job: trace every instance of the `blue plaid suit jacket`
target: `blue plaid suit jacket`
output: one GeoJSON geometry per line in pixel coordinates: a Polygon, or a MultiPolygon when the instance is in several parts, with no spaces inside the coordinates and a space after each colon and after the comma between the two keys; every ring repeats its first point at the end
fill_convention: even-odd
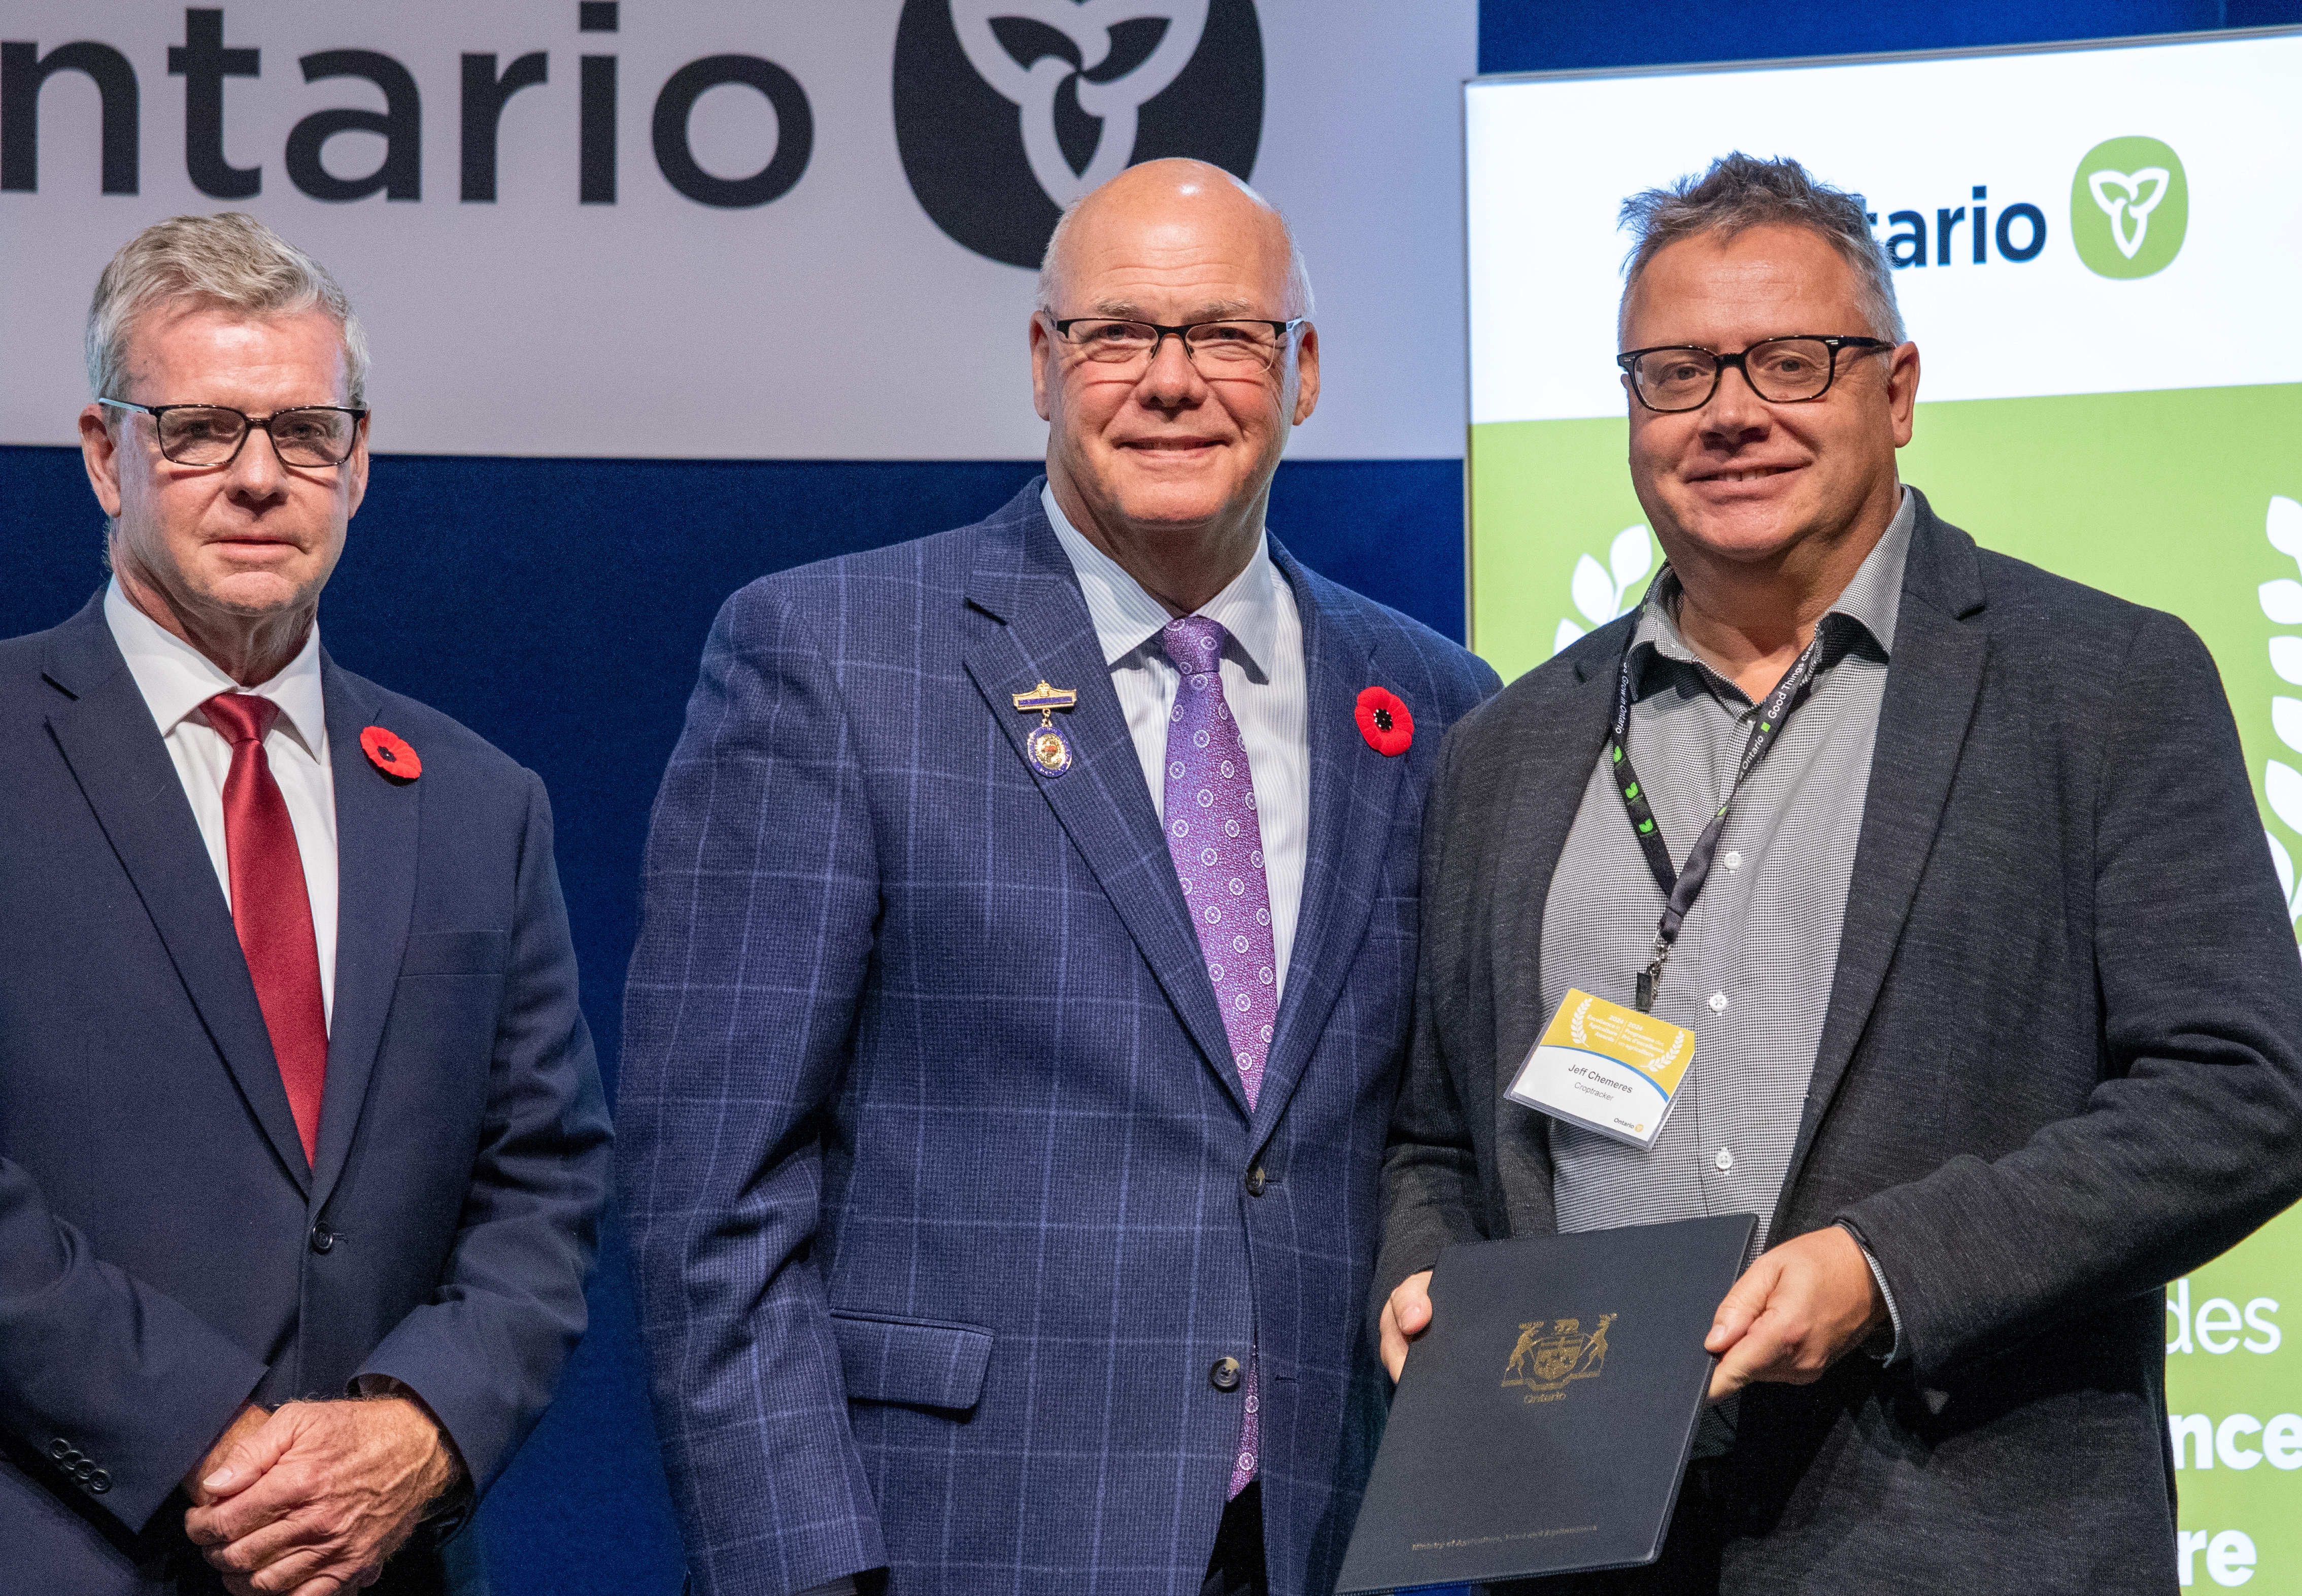
{"type": "Polygon", "coordinates": [[[1274,554],[1303,615],[1310,699],[1310,855],[1290,975],[1256,1111],[1247,1112],[1194,931],[1087,608],[1033,486],[978,525],[762,579],[734,595],[718,617],[654,817],[626,1013],[618,1141],[658,1422],[697,1592],[780,1592],[886,1565],[892,1592],[1197,1592],[1212,1548],[1242,1417],[1241,1393],[1214,1387],[1210,1365],[1259,1343],[1266,1552],[1274,1592],[1331,1591],[1380,1425],[1382,1390],[1363,1325],[1377,1234],[1377,1173],[1410,1013],[1422,798],[1445,728],[1495,687],[1494,674],[1452,643],[1274,554]],[[1078,690],[1071,769],[1047,778],[1027,764],[1012,695],[1043,680],[1078,690]],[[1398,692],[1416,718],[1411,751],[1385,759],[1356,729],[1355,698],[1370,683],[1398,692]]]}

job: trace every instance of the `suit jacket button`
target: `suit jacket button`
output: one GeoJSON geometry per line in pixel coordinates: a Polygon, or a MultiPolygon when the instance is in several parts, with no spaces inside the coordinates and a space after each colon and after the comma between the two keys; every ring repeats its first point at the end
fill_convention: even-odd
{"type": "Polygon", "coordinates": [[[1241,1373],[1240,1363],[1235,1357],[1224,1357],[1215,1361],[1209,1372],[1210,1383],[1216,1389],[1226,1392],[1236,1389],[1240,1384],[1241,1373]]]}
{"type": "Polygon", "coordinates": [[[1246,1189],[1250,1196],[1258,1197],[1264,1194],[1268,1182],[1265,1172],[1259,1164],[1250,1170],[1245,1180],[1246,1189]]]}
{"type": "Polygon", "coordinates": [[[108,1473],[101,1469],[97,1469],[87,1482],[87,1489],[93,1494],[103,1494],[110,1490],[111,1481],[108,1473]]]}
{"type": "Polygon", "coordinates": [[[336,1240],[336,1235],[323,1223],[317,1223],[311,1230],[309,1245],[314,1253],[324,1255],[331,1251],[336,1240]]]}
{"type": "Polygon", "coordinates": [[[59,1437],[52,1440],[47,1448],[47,1455],[52,1460],[63,1462],[76,1458],[76,1450],[68,1441],[59,1437]]]}

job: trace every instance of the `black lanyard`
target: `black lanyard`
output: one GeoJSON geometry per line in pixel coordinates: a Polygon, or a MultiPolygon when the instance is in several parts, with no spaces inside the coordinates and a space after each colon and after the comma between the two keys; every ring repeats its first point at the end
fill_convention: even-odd
{"type": "Polygon", "coordinates": [[[1626,742],[1632,701],[1633,652],[1626,651],[1618,678],[1617,703],[1610,735],[1610,765],[1635,835],[1651,873],[1667,897],[1648,966],[1636,979],[1636,1008],[1651,1012],[1661,971],[1687,914],[1704,888],[1733,802],[1746,779],[1778,739],[1790,715],[1806,700],[1820,666],[1829,617],[1825,617],[1811,640],[1759,707],[1757,720],[1726,795],[1691,850],[1684,871],[1675,869],[1643,787],[1628,756],[1626,742]]]}

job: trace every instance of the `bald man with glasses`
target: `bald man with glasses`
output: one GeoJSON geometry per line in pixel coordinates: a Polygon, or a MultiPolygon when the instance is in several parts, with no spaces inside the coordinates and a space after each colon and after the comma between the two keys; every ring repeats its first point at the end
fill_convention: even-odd
{"type": "Polygon", "coordinates": [[[1080,203],[1054,233],[1029,332],[1036,401],[1049,424],[1046,476],[977,525],[755,582],[722,609],[656,811],[626,1014],[618,1130],[658,1420],[698,1592],[886,1588],[903,1596],[1089,1590],[1324,1596],[1332,1587],[1380,1422],[1379,1377],[1365,1324],[1382,1138],[1408,1024],[1422,794],[1446,727],[1493,688],[1493,674],[1449,641],[1306,570],[1264,525],[1273,473],[1320,392],[1308,280],[1276,213],[1218,168],[1166,160],[1130,169],[1080,203]]]}

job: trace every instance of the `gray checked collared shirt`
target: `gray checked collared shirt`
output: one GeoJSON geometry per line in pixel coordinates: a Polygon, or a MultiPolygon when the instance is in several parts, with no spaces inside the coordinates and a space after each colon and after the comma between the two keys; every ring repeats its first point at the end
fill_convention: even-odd
{"type": "MultiPolygon", "coordinates": [[[[1662,973],[1653,1012],[1697,1033],[1694,1065],[1654,1147],[1643,1151],[1556,1120],[1547,1121],[1558,1228],[1571,1232],[1741,1211],[1760,1215],[1754,1256],[1783,1186],[1830,998],[1916,508],[1906,489],[1898,513],[1825,617],[1826,650],[1812,690],[1735,799],[1706,887],[1691,911],[1662,973]]],[[[1648,592],[1631,646],[1634,694],[1627,747],[1674,863],[1680,864],[1726,794],[1752,731],[1754,704],[1686,646],[1676,621],[1680,590],[1668,567],[1648,592]]],[[[1627,1004],[1650,955],[1666,896],[1648,868],[1604,756],[1594,765],[1545,901],[1541,970],[1544,1010],[1553,1012],[1571,987],[1627,1004]]]]}

